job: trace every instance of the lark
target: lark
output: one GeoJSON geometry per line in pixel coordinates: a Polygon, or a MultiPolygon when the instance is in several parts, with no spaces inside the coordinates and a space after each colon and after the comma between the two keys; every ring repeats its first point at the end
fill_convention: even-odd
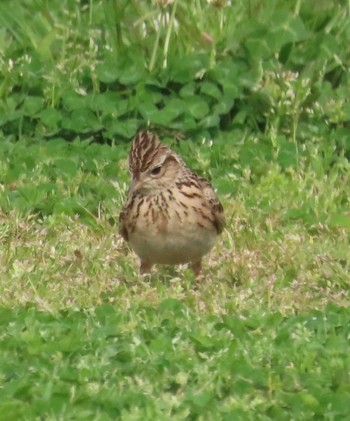
{"type": "Polygon", "coordinates": [[[218,235],[223,231],[225,220],[223,208],[214,191],[209,181],[191,171],[176,153],[161,143],[157,135],[148,131],[142,131],[136,135],[131,147],[129,157],[129,168],[132,179],[126,202],[120,214],[120,233],[140,259],[140,274],[149,273],[154,264],[176,265],[186,263],[190,263],[196,276],[201,272],[202,259],[212,248],[218,235]]]}

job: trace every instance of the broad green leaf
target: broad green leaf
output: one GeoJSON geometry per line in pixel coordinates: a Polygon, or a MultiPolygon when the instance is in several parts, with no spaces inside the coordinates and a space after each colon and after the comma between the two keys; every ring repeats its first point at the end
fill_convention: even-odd
{"type": "Polygon", "coordinates": [[[193,83],[186,83],[181,89],[179,93],[181,97],[185,98],[190,97],[192,97],[195,93],[196,85],[193,83]]]}
{"type": "Polygon", "coordinates": [[[206,101],[200,96],[197,95],[195,96],[188,97],[184,103],[188,111],[194,118],[199,119],[200,119],[206,116],[209,112],[209,107],[206,101]]]}
{"type": "Polygon", "coordinates": [[[170,127],[175,130],[184,131],[192,131],[197,129],[198,128],[198,124],[196,120],[190,116],[186,115],[182,115],[179,119],[174,121],[170,123],[170,127]]]}
{"type": "Polygon", "coordinates": [[[179,60],[177,56],[171,58],[169,64],[167,72],[168,72],[170,80],[178,83],[185,84],[191,82],[198,77],[200,77],[209,67],[209,58],[207,55],[194,53],[192,54],[188,54],[181,59],[183,60],[179,60]]]}
{"type": "Polygon", "coordinates": [[[168,125],[180,115],[184,113],[185,109],[185,102],[179,99],[175,98],[169,100],[163,108],[159,109],[156,107],[151,105],[148,108],[147,105],[140,106],[140,111],[142,115],[148,119],[151,123],[164,126],[168,125]]]}
{"type": "Polygon", "coordinates": [[[25,114],[31,116],[35,116],[39,111],[43,109],[44,105],[44,99],[40,97],[29,96],[25,98],[24,109],[25,114]]]}
{"type": "Polygon", "coordinates": [[[157,116],[160,110],[152,103],[150,102],[144,102],[139,105],[138,109],[141,115],[144,120],[149,121],[155,122],[157,120],[157,116]]]}
{"type": "Polygon", "coordinates": [[[135,101],[136,107],[138,103],[139,104],[141,105],[145,103],[149,103],[156,104],[161,103],[163,99],[163,95],[160,90],[156,86],[152,85],[149,85],[145,83],[138,83],[136,86],[135,101]]]}
{"type": "Polygon", "coordinates": [[[55,128],[61,120],[62,119],[62,115],[57,109],[51,108],[46,108],[40,112],[38,116],[42,122],[42,123],[51,128],[55,128]]]}
{"type": "Polygon", "coordinates": [[[118,79],[121,84],[126,85],[133,85],[140,81],[144,78],[146,73],[144,67],[140,62],[135,62],[137,63],[132,63],[124,68],[120,73],[120,75],[118,79]]]}
{"type": "Polygon", "coordinates": [[[54,161],[54,165],[60,172],[62,176],[71,177],[72,177],[77,174],[78,168],[77,162],[71,159],[67,159],[59,158],[54,161]]]}
{"type": "Polygon", "coordinates": [[[106,61],[98,65],[97,64],[96,71],[99,81],[104,83],[106,84],[110,84],[114,82],[119,78],[120,74],[120,70],[117,65],[115,61],[110,61],[106,60],[106,61]]]}
{"type": "Polygon", "coordinates": [[[250,54],[251,58],[257,61],[260,59],[264,59],[268,57],[273,53],[273,49],[267,39],[267,31],[262,31],[264,32],[256,33],[246,41],[245,45],[250,54]]]}
{"type": "Polygon", "coordinates": [[[310,35],[309,31],[306,28],[302,20],[299,16],[294,16],[288,11],[279,10],[275,12],[275,13],[271,20],[270,27],[270,31],[266,41],[270,42],[276,50],[280,48],[287,43],[301,41],[307,39],[310,35]]]}
{"type": "Polygon", "coordinates": [[[115,134],[129,139],[133,137],[138,129],[140,122],[139,120],[135,119],[128,119],[126,120],[117,120],[113,121],[111,125],[108,127],[107,132],[107,136],[111,138],[114,138],[115,134]]]}
{"type": "Polygon", "coordinates": [[[109,91],[102,93],[97,94],[91,98],[90,103],[90,108],[94,111],[110,114],[114,113],[118,109],[118,105],[123,100],[121,95],[116,92],[109,91]]]}
{"type": "Polygon", "coordinates": [[[95,114],[90,110],[86,108],[83,108],[79,110],[75,110],[71,113],[69,117],[63,118],[62,123],[62,127],[66,129],[71,130],[75,132],[86,132],[100,130],[101,126],[95,114]]]}
{"type": "Polygon", "coordinates": [[[211,114],[200,121],[200,126],[204,128],[208,128],[217,127],[219,124],[219,120],[220,122],[219,116],[215,114],[211,114]]]}
{"type": "MultiPolygon", "coordinates": [[[[231,95],[227,93],[227,89],[226,89],[224,94],[218,103],[214,106],[213,110],[214,114],[226,114],[230,112],[234,104],[234,100],[231,95]]],[[[236,90],[236,87],[232,89],[236,90]]]]}
{"type": "Polygon", "coordinates": [[[77,110],[79,110],[83,108],[87,105],[87,99],[85,96],[79,95],[75,92],[74,91],[70,91],[63,94],[62,97],[63,104],[66,109],[70,111],[77,110]]]}
{"type": "Polygon", "coordinates": [[[212,97],[219,101],[221,100],[222,94],[221,90],[218,88],[217,84],[212,83],[214,82],[204,81],[200,86],[200,92],[207,95],[212,97]]]}

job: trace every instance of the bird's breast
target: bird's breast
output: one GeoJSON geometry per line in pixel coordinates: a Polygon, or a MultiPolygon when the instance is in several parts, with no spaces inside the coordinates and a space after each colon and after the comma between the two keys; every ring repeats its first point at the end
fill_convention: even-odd
{"type": "Polygon", "coordinates": [[[216,236],[216,231],[209,208],[203,198],[197,197],[193,199],[182,197],[170,190],[154,196],[139,196],[134,202],[127,219],[127,228],[130,245],[141,258],[159,263],[167,263],[171,264],[182,263],[195,260],[208,252],[213,246],[216,236]]]}

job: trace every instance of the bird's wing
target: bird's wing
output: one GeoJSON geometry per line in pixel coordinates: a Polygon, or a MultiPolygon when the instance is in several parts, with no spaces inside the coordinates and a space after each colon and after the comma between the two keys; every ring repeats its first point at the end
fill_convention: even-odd
{"type": "Polygon", "coordinates": [[[119,219],[119,234],[123,237],[125,241],[128,241],[128,233],[126,228],[125,219],[125,213],[124,209],[120,212],[119,219]]]}
{"type": "Polygon", "coordinates": [[[198,181],[201,189],[204,196],[207,200],[212,210],[212,214],[214,218],[214,223],[218,234],[222,232],[225,226],[225,219],[223,207],[216,194],[210,182],[203,177],[198,177],[198,181]]]}

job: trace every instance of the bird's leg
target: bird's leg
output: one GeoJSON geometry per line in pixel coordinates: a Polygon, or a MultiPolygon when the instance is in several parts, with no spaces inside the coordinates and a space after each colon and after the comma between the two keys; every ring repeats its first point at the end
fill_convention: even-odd
{"type": "Polygon", "coordinates": [[[201,270],[202,269],[201,260],[197,261],[192,263],[192,269],[197,279],[200,276],[201,270]]]}
{"type": "Polygon", "coordinates": [[[148,261],[140,260],[140,266],[139,271],[141,276],[142,275],[149,274],[151,271],[152,263],[146,262],[148,261]]]}

